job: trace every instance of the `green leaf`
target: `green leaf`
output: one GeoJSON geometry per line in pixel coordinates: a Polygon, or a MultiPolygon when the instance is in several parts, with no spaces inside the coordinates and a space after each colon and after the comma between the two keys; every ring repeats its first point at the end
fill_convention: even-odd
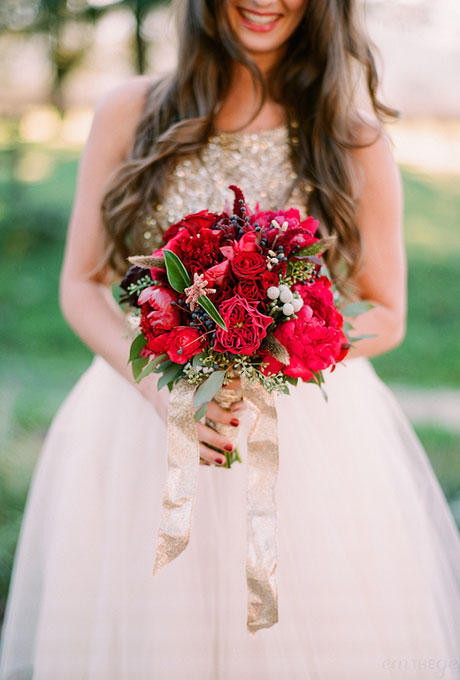
{"type": "Polygon", "coordinates": [[[194,355],[192,359],[192,364],[194,367],[201,366],[204,356],[204,352],[201,352],[201,353],[194,355]]]}
{"type": "Polygon", "coordinates": [[[160,364],[167,358],[167,354],[165,353],[160,355],[151,361],[142,371],[136,380],[138,382],[154,371],[156,367],[160,364]]]}
{"type": "Polygon", "coordinates": [[[291,376],[286,376],[287,381],[291,384],[295,386],[298,384],[298,378],[295,378],[291,376]]]}
{"type": "Polygon", "coordinates": [[[186,287],[191,286],[191,279],[180,258],[173,252],[165,248],[163,251],[165,261],[168,280],[173,289],[180,293],[182,293],[186,287]]]}
{"type": "Polygon", "coordinates": [[[205,295],[203,295],[198,298],[197,302],[208,314],[214,321],[217,325],[221,327],[224,331],[228,331],[227,327],[225,323],[217,309],[210,299],[205,295]]]}
{"type": "Polygon", "coordinates": [[[354,337],[349,337],[350,342],[352,343],[365,339],[370,338],[377,337],[377,334],[362,334],[362,335],[354,337]]]}
{"type": "Polygon", "coordinates": [[[158,381],[158,390],[172,382],[176,379],[183,370],[183,365],[181,364],[172,363],[166,367],[158,381]]]}
{"type": "Polygon", "coordinates": [[[132,372],[135,379],[137,381],[142,370],[148,362],[148,358],[146,357],[144,358],[139,358],[133,359],[132,364],[132,372]]]}
{"type": "Polygon", "coordinates": [[[335,237],[329,237],[320,240],[312,244],[301,249],[295,253],[295,256],[310,256],[317,255],[326,251],[332,244],[335,241],[335,237]]]}
{"type": "Polygon", "coordinates": [[[207,404],[205,401],[198,409],[195,413],[194,416],[195,421],[198,422],[205,415],[207,408],[207,404]]]}
{"type": "Polygon", "coordinates": [[[350,303],[340,310],[343,316],[354,317],[359,315],[375,307],[373,303],[366,301],[358,301],[356,302],[350,303]]]}
{"type": "Polygon", "coordinates": [[[143,333],[139,333],[133,341],[130,347],[129,359],[128,363],[134,360],[139,358],[139,355],[142,349],[147,343],[147,339],[143,333]]]}
{"type": "Polygon", "coordinates": [[[224,369],[219,371],[215,371],[200,385],[195,394],[194,401],[194,406],[197,407],[212,400],[222,386],[226,371],[224,369]]]}

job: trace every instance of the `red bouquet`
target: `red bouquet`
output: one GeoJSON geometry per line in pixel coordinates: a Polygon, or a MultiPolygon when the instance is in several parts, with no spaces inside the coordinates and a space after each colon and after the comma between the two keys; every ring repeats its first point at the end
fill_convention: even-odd
{"type": "Polygon", "coordinates": [[[158,388],[167,385],[170,389],[178,380],[185,380],[198,386],[195,399],[197,421],[204,414],[206,404],[235,374],[243,376],[251,382],[259,381],[267,391],[289,392],[289,384],[295,385],[299,379],[322,386],[324,379],[322,371],[342,361],[350,348],[350,339],[345,332],[343,318],[335,303],[338,298],[322,258],[332,239],[321,239],[314,236],[319,223],[311,217],[301,221],[299,210],[275,211],[249,211],[240,188],[232,185],[235,196],[232,214],[203,211],[187,216],[169,228],[164,235],[165,245],[150,256],[137,256],[129,258],[133,265],[121,283],[121,303],[129,303],[138,311],[140,332],[132,344],[130,360],[137,381],[153,371],[161,373],[158,388]]]}

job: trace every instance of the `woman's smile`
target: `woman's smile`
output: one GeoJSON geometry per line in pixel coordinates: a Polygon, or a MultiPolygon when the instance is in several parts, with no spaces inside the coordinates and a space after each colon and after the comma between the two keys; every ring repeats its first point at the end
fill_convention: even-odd
{"type": "Polygon", "coordinates": [[[304,15],[308,0],[227,0],[228,15],[232,29],[240,43],[255,59],[257,55],[270,55],[274,58],[278,58],[280,49],[284,46],[298,26],[304,15]]]}
{"type": "Polygon", "coordinates": [[[282,17],[282,15],[278,13],[257,11],[238,6],[237,9],[241,17],[241,20],[244,26],[251,30],[258,32],[267,32],[273,30],[277,25],[282,17]]]}

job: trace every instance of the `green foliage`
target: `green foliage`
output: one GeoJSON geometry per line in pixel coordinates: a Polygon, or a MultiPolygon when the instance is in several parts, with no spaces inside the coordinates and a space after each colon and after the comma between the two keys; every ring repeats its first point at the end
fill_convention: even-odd
{"type": "Polygon", "coordinates": [[[212,400],[219,390],[222,387],[225,375],[225,371],[219,370],[221,371],[214,371],[198,388],[194,397],[194,406],[198,407],[212,400]]]}

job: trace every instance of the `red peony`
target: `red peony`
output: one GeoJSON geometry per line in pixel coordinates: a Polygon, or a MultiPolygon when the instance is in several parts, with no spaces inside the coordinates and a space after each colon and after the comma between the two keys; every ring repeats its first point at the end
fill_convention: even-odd
{"type": "Polygon", "coordinates": [[[297,319],[293,319],[280,324],[274,331],[274,335],[287,350],[291,358],[289,366],[284,367],[284,374],[307,381],[312,377],[312,371],[316,372],[325,369],[339,361],[344,355],[344,335],[342,330],[343,318],[334,305],[330,282],[326,277],[322,277],[310,285],[297,285],[293,288],[300,293],[305,304],[297,314],[297,319]]]}
{"type": "Polygon", "coordinates": [[[177,296],[175,292],[170,289],[156,286],[151,286],[143,290],[138,299],[138,303],[141,307],[141,313],[140,328],[148,340],[140,355],[144,357],[153,354],[160,354],[166,351],[168,343],[169,331],[181,322],[181,314],[177,307],[170,303],[177,301],[177,296]]]}
{"type": "Polygon", "coordinates": [[[276,373],[282,372],[285,367],[284,364],[271,355],[265,352],[261,353],[263,363],[268,365],[260,368],[261,372],[265,375],[278,374],[276,373]]]}
{"type": "Polygon", "coordinates": [[[219,311],[227,326],[228,332],[217,326],[214,350],[222,352],[228,351],[233,354],[251,355],[259,348],[262,340],[266,337],[268,327],[273,322],[273,318],[260,313],[257,309],[257,302],[250,302],[239,295],[235,296],[221,303],[219,307],[219,311]]]}
{"type": "Polygon", "coordinates": [[[180,229],[186,228],[191,234],[195,234],[204,228],[212,228],[219,219],[220,215],[203,210],[197,213],[188,215],[178,222],[170,226],[163,235],[163,239],[166,243],[176,235],[180,229]]]}
{"type": "Polygon", "coordinates": [[[189,326],[178,326],[169,333],[169,346],[167,350],[168,357],[174,362],[180,364],[184,364],[193,356],[201,352],[206,343],[205,337],[201,335],[197,329],[189,326]]]}

